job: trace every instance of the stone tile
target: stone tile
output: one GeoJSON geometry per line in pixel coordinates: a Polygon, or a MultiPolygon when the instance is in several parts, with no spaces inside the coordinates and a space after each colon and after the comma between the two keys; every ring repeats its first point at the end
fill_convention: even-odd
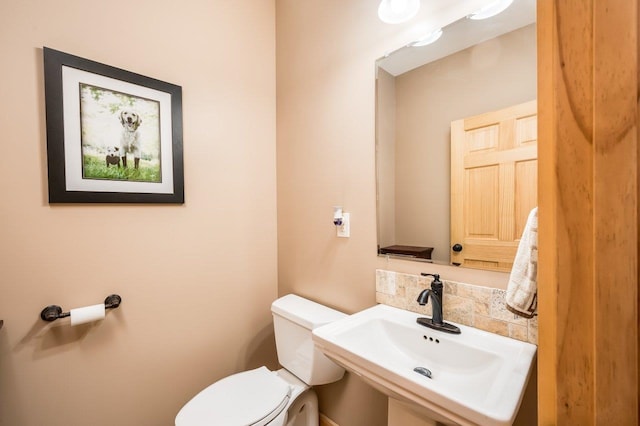
{"type": "Polygon", "coordinates": [[[389,305],[391,301],[392,297],[390,295],[376,291],[375,296],[376,303],[389,305]]]}
{"type": "Polygon", "coordinates": [[[432,312],[430,303],[424,306],[420,306],[417,302],[418,295],[425,289],[429,287],[424,277],[413,275],[414,280],[405,280],[405,295],[406,305],[408,306],[408,310],[422,314],[431,316],[432,312]]]}
{"type": "Polygon", "coordinates": [[[471,326],[473,323],[473,304],[474,306],[473,300],[453,295],[445,295],[444,300],[443,315],[444,319],[462,324],[471,326]]]}
{"type": "Polygon", "coordinates": [[[431,304],[429,304],[422,306],[416,304],[409,307],[408,310],[419,314],[424,315],[431,317],[432,317],[432,309],[431,304]]]}
{"type": "Polygon", "coordinates": [[[425,288],[419,288],[418,286],[409,288],[406,289],[407,293],[406,292],[405,302],[408,310],[419,313],[425,315],[432,316],[432,303],[430,302],[423,306],[421,306],[417,303],[417,299],[420,292],[425,288]]]}
{"type": "Polygon", "coordinates": [[[481,315],[485,316],[490,317],[490,306],[491,308],[490,302],[485,302],[474,300],[474,307],[473,309],[474,315],[481,315]]]}
{"type": "Polygon", "coordinates": [[[470,297],[480,302],[490,304],[492,299],[493,292],[493,288],[484,287],[480,286],[474,286],[468,285],[470,288],[470,292],[471,296],[470,297]]]}
{"type": "Polygon", "coordinates": [[[416,275],[417,279],[417,283],[416,283],[421,289],[430,288],[431,283],[433,279],[432,277],[425,277],[421,275],[416,275]]]}
{"type": "Polygon", "coordinates": [[[480,315],[476,315],[474,318],[474,322],[473,326],[476,328],[493,333],[509,337],[509,328],[507,322],[484,316],[480,315]]]}
{"type": "Polygon", "coordinates": [[[527,342],[528,340],[528,327],[514,324],[508,324],[509,332],[509,337],[513,338],[518,340],[527,342]]]}
{"type": "Polygon", "coordinates": [[[473,298],[475,297],[474,290],[474,286],[467,284],[462,283],[458,283],[457,286],[458,292],[457,290],[457,295],[462,297],[469,298],[473,298]]]}
{"type": "Polygon", "coordinates": [[[458,291],[458,283],[450,281],[443,281],[444,286],[443,293],[444,294],[448,294],[457,295],[458,291]]]}
{"type": "MultiPolygon", "coordinates": [[[[505,307],[505,290],[491,288],[443,280],[444,286],[444,310],[443,315],[446,320],[470,326],[490,332],[537,344],[538,337],[537,318],[528,319],[512,313],[505,307]]],[[[416,300],[421,291],[430,287],[432,278],[413,274],[397,273],[392,271],[376,270],[376,302],[418,313],[422,315],[432,316],[432,302],[421,307],[416,300]]]]}
{"type": "Polygon", "coordinates": [[[403,309],[407,309],[404,298],[400,298],[380,292],[376,292],[376,302],[395,307],[403,309]]]}
{"type": "Polygon", "coordinates": [[[382,293],[390,295],[396,295],[396,273],[394,272],[382,270],[376,270],[376,291],[382,293]]]}
{"type": "Polygon", "coordinates": [[[406,274],[402,273],[398,273],[396,276],[396,296],[404,298],[407,294],[407,290],[417,288],[418,284],[418,279],[416,275],[406,274]]]}
{"type": "Polygon", "coordinates": [[[538,345],[538,317],[536,316],[535,315],[532,319],[528,320],[528,342],[534,344],[538,345]]]}

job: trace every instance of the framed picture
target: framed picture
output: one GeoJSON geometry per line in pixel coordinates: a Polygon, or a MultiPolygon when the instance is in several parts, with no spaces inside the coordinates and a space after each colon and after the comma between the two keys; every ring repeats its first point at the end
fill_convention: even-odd
{"type": "Polygon", "coordinates": [[[179,86],[44,47],[44,60],[49,198],[49,203],[184,203],[184,184],[182,130],[182,92],[179,86]]]}

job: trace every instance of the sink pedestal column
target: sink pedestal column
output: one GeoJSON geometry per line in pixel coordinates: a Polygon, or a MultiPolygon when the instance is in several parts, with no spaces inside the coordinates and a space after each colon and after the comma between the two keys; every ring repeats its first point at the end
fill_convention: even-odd
{"type": "Polygon", "coordinates": [[[429,418],[419,413],[408,405],[392,398],[388,398],[388,426],[443,426],[445,425],[429,418]]]}

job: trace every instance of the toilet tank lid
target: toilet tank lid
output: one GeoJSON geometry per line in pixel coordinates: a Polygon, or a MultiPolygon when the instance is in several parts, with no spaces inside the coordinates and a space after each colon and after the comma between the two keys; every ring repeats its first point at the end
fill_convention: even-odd
{"type": "Polygon", "coordinates": [[[325,324],[338,320],[347,316],[346,314],[323,305],[293,294],[289,294],[274,301],[271,308],[272,312],[298,324],[310,330],[325,324]]]}

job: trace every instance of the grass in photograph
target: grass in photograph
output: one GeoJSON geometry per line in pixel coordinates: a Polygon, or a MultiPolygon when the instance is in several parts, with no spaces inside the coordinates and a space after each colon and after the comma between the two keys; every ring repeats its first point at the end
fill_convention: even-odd
{"type": "Polygon", "coordinates": [[[143,182],[161,182],[160,169],[159,164],[142,159],[140,161],[138,170],[134,168],[134,160],[132,156],[127,159],[127,168],[120,167],[113,165],[107,166],[104,156],[100,157],[88,155],[83,155],[83,178],[88,179],[115,180],[143,182]]]}

